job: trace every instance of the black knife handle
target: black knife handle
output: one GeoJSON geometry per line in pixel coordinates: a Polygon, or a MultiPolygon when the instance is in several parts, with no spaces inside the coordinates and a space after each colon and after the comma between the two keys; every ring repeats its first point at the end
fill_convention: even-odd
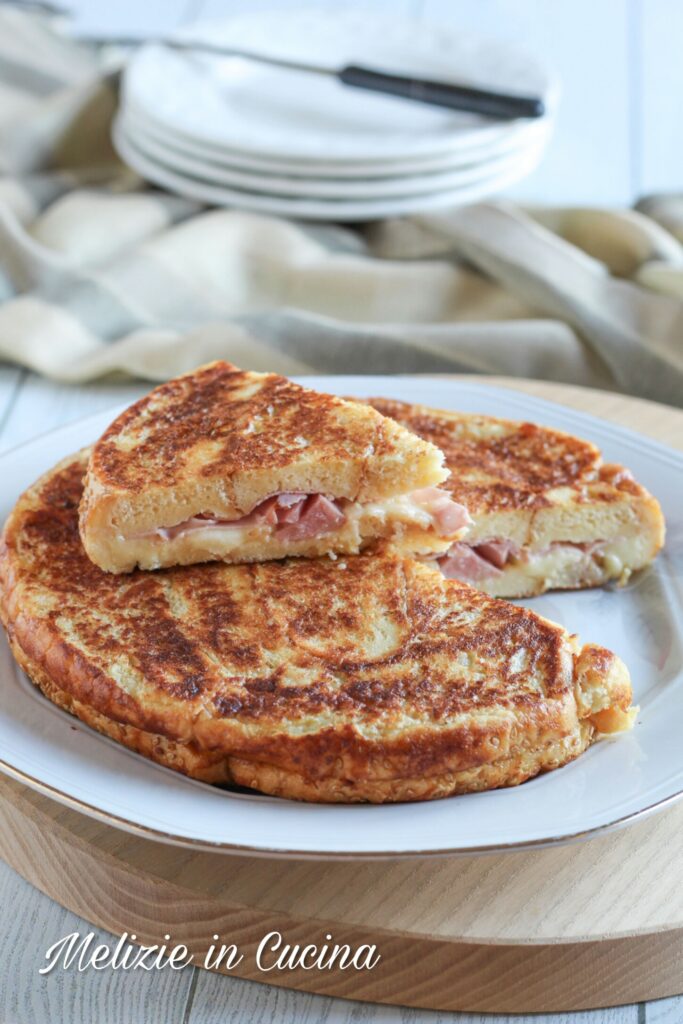
{"type": "Polygon", "coordinates": [[[504,119],[525,118],[539,118],[545,114],[544,101],[538,97],[508,94],[461,85],[387,73],[356,65],[348,65],[337,73],[338,79],[346,85],[405,98],[422,103],[504,119]]]}

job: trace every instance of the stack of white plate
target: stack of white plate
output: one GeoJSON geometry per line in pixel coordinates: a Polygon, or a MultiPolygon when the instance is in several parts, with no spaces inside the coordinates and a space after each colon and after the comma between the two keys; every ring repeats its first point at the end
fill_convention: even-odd
{"type": "Polygon", "coordinates": [[[381,70],[543,97],[549,113],[535,120],[499,121],[368,92],[316,73],[290,70],[234,56],[216,56],[149,43],[135,53],[124,72],[121,109],[114,127],[114,142],[122,158],[146,179],[176,193],[208,202],[303,218],[354,221],[402,214],[470,202],[499,191],[528,174],[539,162],[550,133],[555,92],[548,74],[536,60],[507,46],[398,17],[389,18],[338,9],[261,13],[194,28],[178,38],[334,68],[357,63],[381,70]]]}

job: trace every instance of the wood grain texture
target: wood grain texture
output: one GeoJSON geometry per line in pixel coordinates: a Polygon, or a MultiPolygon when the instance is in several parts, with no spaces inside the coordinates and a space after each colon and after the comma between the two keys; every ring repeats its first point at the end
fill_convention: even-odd
{"type": "MultiPolygon", "coordinates": [[[[22,879],[3,865],[0,871],[0,905],[3,909],[0,931],[2,962],[0,990],[0,1020],[5,1024],[58,1024],[62,1022],[86,1022],[124,1021],[137,1024],[148,1021],[181,1021],[187,1003],[192,977],[191,972],[140,972],[126,976],[112,971],[56,972],[40,976],[39,969],[45,965],[44,953],[51,944],[73,931],[85,934],[90,930],[88,925],[55,902],[36,898],[35,891],[22,879]],[[121,989],[125,986],[125,1014],[121,1013],[123,1001],[121,989]]],[[[96,942],[111,941],[109,936],[101,933],[96,942]]]]}
{"type": "Polygon", "coordinates": [[[285,991],[258,984],[219,977],[206,972],[199,972],[188,1015],[187,1024],[241,1024],[271,1024],[275,1022],[303,1024],[638,1024],[638,1007],[632,1006],[567,1014],[498,1016],[425,1010],[360,1004],[354,1001],[341,1001],[314,995],[285,991]]]}
{"type": "Polygon", "coordinates": [[[680,1024],[683,1019],[683,998],[677,997],[670,999],[665,999],[650,1003],[644,1008],[643,1019],[642,1024],[680,1024]]]}
{"type": "MultiPolygon", "coordinates": [[[[288,991],[205,972],[182,971],[166,994],[149,996],[164,1008],[164,1020],[184,1019],[191,1024],[224,1021],[396,1021],[503,1024],[501,1019],[346,1003],[326,997],[325,992],[358,999],[391,999],[425,1005],[495,1010],[576,1007],[674,992],[683,988],[678,966],[683,955],[683,899],[669,883],[683,869],[683,809],[675,809],[627,830],[580,846],[517,855],[434,862],[320,865],[195,854],[135,838],[87,819],[9,781],[0,781],[0,855],[43,890],[86,919],[117,933],[136,927],[142,939],[158,938],[166,930],[200,950],[214,931],[249,948],[272,926],[279,926],[290,941],[311,941],[312,932],[333,928],[337,941],[379,941],[389,970],[382,978],[322,979],[319,995],[288,991]],[[624,939],[600,941],[602,936],[619,933],[624,939]],[[643,933],[655,929],[661,933],[650,940],[643,933]]],[[[23,1021],[113,1019],[148,1020],[147,997],[133,978],[106,972],[63,976],[59,984],[34,991],[36,962],[23,971],[31,995],[23,1021]],[[85,978],[93,985],[91,995],[80,996],[85,978]],[[62,1016],[67,1002],[77,1006],[77,1013],[62,1016]]],[[[621,422],[680,446],[683,441],[683,412],[581,389],[502,379],[494,382],[536,394],[621,422]]],[[[89,396],[79,411],[77,389],[54,390],[28,377],[17,394],[16,380],[10,389],[14,404],[0,432],[0,444],[23,433],[41,430],[43,406],[51,423],[105,406],[109,395],[89,396]]],[[[15,880],[2,904],[21,902],[22,922],[12,933],[14,944],[26,953],[25,934],[47,936],[43,948],[70,929],[88,930],[79,922],[56,933],[51,919],[34,927],[31,917],[54,905],[27,896],[24,884],[15,880]]],[[[627,1006],[601,1013],[533,1018],[535,1024],[637,1024],[638,1007],[627,1006]]],[[[647,1020],[667,1024],[681,1020],[679,999],[648,1006],[647,1020]]],[[[146,385],[126,385],[112,400],[126,401],[146,385]]],[[[310,986],[310,977],[284,978],[283,984],[310,986]]],[[[7,885],[7,870],[0,872],[0,884],[7,885]]],[[[15,1005],[7,1003],[7,1020],[15,1005]]]]}
{"type": "MultiPolygon", "coordinates": [[[[5,910],[0,919],[0,947],[5,965],[0,976],[0,1020],[5,1024],[79,1024],[87,1022],[120,1021],[129,1024],[149,1024],[154,1021],[183,1024],[369,1024],[577,1024],[638,1024],[638,1006],[633,1006],[568,1014],[523,1016],[464,1014],[389,1007],[286,990],[191,969],[181,972],[160,994],[160,985],[146,975],[137,979],[112,971],[78,974],[68,972],[44,979],[38,975],[44,949],[70,931],[88,932],[90,926],[29,885],[5,864],[0,861],[0,904],[5,910]]],[[[657,1024],[678,1024],[683,1017],[680,1000],[662,1000],[649,1006],[647,1021],[657,1024]]],[[[110,942],[110,935],[96,928],[96,942],[110,942]]]]}
{"type": "MultiPolygon", "coordinates": [[[[151,384],[140,382],[98,382],[79,388],[46,380],[31,374],[21,373],[13,388],[12,398],[1,420],[0,445],[4,449],[23,443],[39,434],[53,430],[77,419],[120,405],[129,404],[150,390],[151,384]]],[[[2,379],[0,376],[0,410],[2,407],[2,379]]]]}

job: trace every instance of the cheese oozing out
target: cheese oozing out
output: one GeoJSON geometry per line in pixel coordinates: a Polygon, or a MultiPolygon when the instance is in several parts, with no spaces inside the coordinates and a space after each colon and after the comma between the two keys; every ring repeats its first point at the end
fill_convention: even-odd
{"type": "Polygon", "coordinates": [[[226,520],[209,513],[200,513],[172,526],[161,527],[131,536],[129,539],[157,539],[168,542],[199,532],[208,533],[215,537],[219,532],[237,548],[248,536],[275,537],[284,542],[311,540],[336,532],[351,520],[375,521],[380,525],[396,522],[434,532],[440,538],[456,538],[471,521],[465,508],[453,500],[447,492],[435,487],[429,487],[376,502],[360,503],[325,495],[296,492],[280,493],[269,496],[247,514],[234,520],[226,520]]]}

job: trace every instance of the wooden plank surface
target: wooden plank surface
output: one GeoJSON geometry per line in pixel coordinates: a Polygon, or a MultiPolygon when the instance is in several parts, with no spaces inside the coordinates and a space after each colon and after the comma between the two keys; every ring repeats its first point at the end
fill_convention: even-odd
{"type": "Polygon", "coordinates": [[[680,1024],[683,1019],[683,997],[675,997],[677,998],[659,1000],[645,1005],[644,1008],[642,1024],[680,1024]]]}
{"type": "MultiPolygon", "coordinates": [[[[456,1014],[447,1012],[371,1005],[331,999],[320,996],[289,992],[235,979],[218,977],[200,970],[188,1013],[187,1024],[242,1024],[247,1021],[251,1024],[339,1024],[609,1024],[638,1024],[638,1007],[634,1005],[607,1010],[550,1015],[511,1015],[456,1014]]],[[[663,1020],[657,1024],[671,1024],[663,1020]]]]}
{"type": "MultiPolygon", "coordinates": [[[[0,861],[0,947],[2,958],[0,969],[0,1021],[5,1024],[96,1024],[121,1021],[127,1024],[182,1021],[192,982],[192,971],[175,972],[171,970],[122,974],[111,970],[78,972],[74,969],[64,972],[56,970],[47,975],[39,975],[39,969],[45,965],[44,954],[50,945],[71,932],[79,931],[83,936],[93,929],[83,921],[34,889],[0,861]]],[[[111,936],[95,929],[98,942],[111,942],[111,936]]]]}
{"type": "MultiPolygon", "coordinates": [[[[644,1006],[527,1018],[443,1013],[373,1006],[292,992],[190,969],[183,972],[133,976],[112,972],[65,973],[42,978],[37,972],[46,948],[70,930],[89,931],[90,927],[26,884],[10,869],[0,862],[0,905],[5,909],[0,920],[0,948],[4,957],[0,973],[0,1021],[4,1024],[122,1020],[134,1024],[157,1020],[187,1024],[212,1024],[248,1021],[252,1024],[327,1021],[336,1024],[360,1022],[376,1024],[502,1024],[509,1021],[518,1024],[677,1024],[683,1019],[683,999],[664,1000],[644,1006]]],[[[146,384],[109,385],[92,388],[59,388],[10,368],[0,368],[0,450],[42,431],[116,403],[128,401],[146,390],[146,384]]],[[[614,418],[609,398],[596,407],[595,397],[579,388],[554,389],[569,405],[614,418]]],[[[507,381],[508,385],[548,395],[547,385],[507,381]]],[[[626,424],[648,434],[648,414],[626,424]]],[[[681,441],[680,413],[675,413],[671,439],[681,441]]],[[[110,938],[101,931],[99,942],[110,938]]],[[[646,413],[652,403],[642,403],[646,413]]]]}
{"type": "MultiPolygon", "coordinates": [[[[145,383],[97,383],[78,388],[45,380],[34,375],[24,373],[14,385],[4,416],[0,412],[0,448],[4,450],[17,445],[39,434],[53,430],[77,419],[120,405],[128,404],[149,390],[150,385],[145,383]]],[[[3,393],[0,389],[0,403],[3,393]]]]}

